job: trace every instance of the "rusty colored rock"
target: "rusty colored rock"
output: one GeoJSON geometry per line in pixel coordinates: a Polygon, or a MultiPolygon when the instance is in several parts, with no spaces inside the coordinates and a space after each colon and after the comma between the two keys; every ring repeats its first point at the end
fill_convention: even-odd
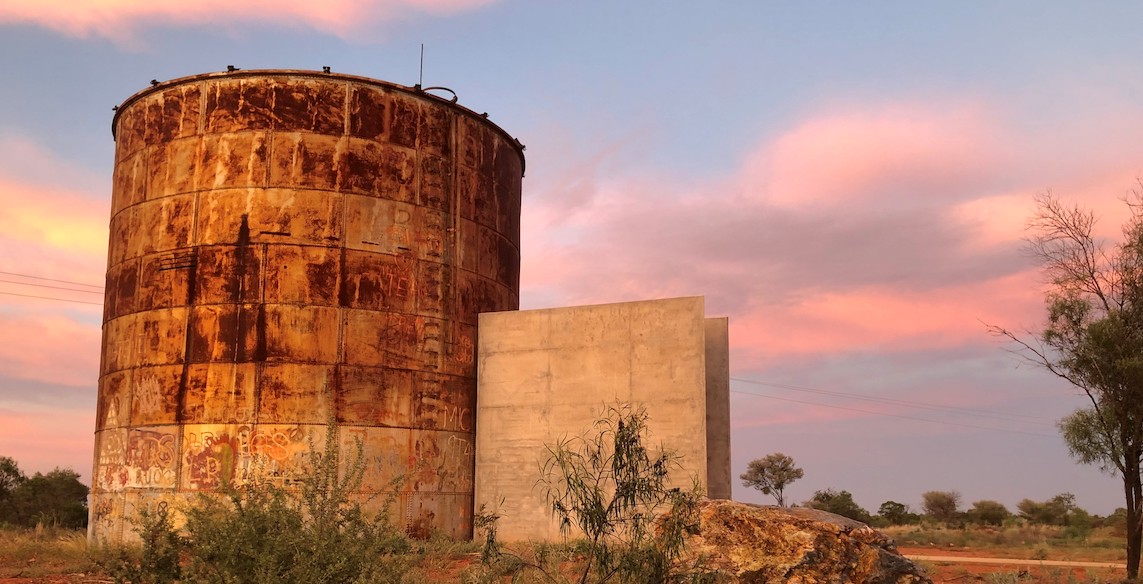
{"type": "Polygon", "coordinates": [[[696,562],[724,576],[731,582],[766,584],[788,583],[811,584],[840,583],[863,583],[932,584],[930,580],[919,567],[898,553],[892,540],[864,524],[826,512],[808,508],[784,508],[752,505],[722,500],[703,501],[700,510],[700,532],[688,541],[686,556],[681,562],[692,565],[696,562]]]}
{"type": "Polygon", "coordinates": [[[390,489],[394,477],[405,477],[393,518],[416,536],[437,530],[461,539],[471,534],[477,314],[518,308],[520,188],[524,161],[519,143],[478,114],[418,90],[361,77],[301,71],[244,71],[187,77],[156,85],[129,98],[117,111],[113,125],[116,146],[89,534],[96,541],[115,541],[131,535],[131,519],[141,506],[161,501],[175,502],[261,472],[287,486],[298,480],[311,448],[322,448],[327,423],[337,423],[342,450],[351,453],[360,439],[367,465],[363,498],[390,489]]]}

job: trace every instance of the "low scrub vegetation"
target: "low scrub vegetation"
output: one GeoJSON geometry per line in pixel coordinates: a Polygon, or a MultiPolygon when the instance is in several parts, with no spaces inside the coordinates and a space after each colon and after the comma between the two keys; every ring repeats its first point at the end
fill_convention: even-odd
{"type": "Polygon", "coordinates": [[[1109,527],[1103,527],[1089,531],[1084,537],[1077,537],[1065,527],[1014,523],[999,527],[964,526],[960,527],[950,527],[930,525],[900,526],[887,527],[882,530],[896,541],[899,546],[950,549],[989,550],[990,555],[1030,559],[1121,562],[1125,560],[1124,538],[1109,527]]]}
{"type": "Polygon", "coordinates": [[[539,484],[547,496],[552,516],[564,527],[568,540],[560,544],[534,543],[502,548],[495,535],[496,515],[486,512],[477,514],[477,528],[484,536],[483,546],[436,537],[423,541],[412,540],[388,519],[391,500],[371,501],[376,514],[368,514],[357,496],[364,471],[361,445],[349,460],[341,460],[335,426],[329,426],[323,450],[311,449],[309,464],[300,481],[287,490],[274,481],[255,479],[243,485],[225,485],[218,493],[206,494],[181,507],[161,503],[141,511],[134,525],[139,544],[88,550],[83,532],[49,528],[13,530],[0,547],[1,576],[18,577],[95,572],[118,583],[147,584],[187,583],[369,583],[414,584],[433,582],[605,583],[714,582],[699,567],[678,565],[687,535],[697,530],[697,506],[702,494],[698,488],[678,489],[669,475],[679,462],[673,452],[652,450],[644,445],[647,416],[643,410],[616,405],[584,435],[550,444],[539,473],[539,484]]]}
{"type": "Polygon", "coordinates": [[[193,504],[177,511],[186,518],[183,527],[174,527],[174,511],[163,505],[142,512],[137,529],[142,543],[139,549],[123,549],[105,566],[118,582],[165,584],[169,582],[196,583],[343,583],[404,582],[415,563],[417,552],[403,533],[390,523],[385,503],[378,514],[369,515],[354,497],[361,484],[364,466],[360,443],[354,458],[342,467],[335,426],[329,425],[323,452],[310,451],[310,463],[298,490],[287,490],[270,481],[256,479],[241,487],[226,484],[220,494],[203,495],[193,504]]]}

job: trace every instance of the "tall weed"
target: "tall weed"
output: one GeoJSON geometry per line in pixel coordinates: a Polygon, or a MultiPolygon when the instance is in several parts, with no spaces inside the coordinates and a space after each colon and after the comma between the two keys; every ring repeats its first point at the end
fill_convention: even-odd
{"type": "MultiPolygon", "coordinates": [[[[678,467],[678,455],[668,451],[653,452],[643,443],[648,415],[644,409],[625,405],[611,406],[585,434],[547,445],[547,455],[541,466],[537,486],[544,494],[551,512],[565,536],[578,537],[574,545],[574,580],[580,582],[660,583],[710,580],[701,566],[678,566],[687,537],[698,530],[698,503],[702,494],[697,482],[689,490],[671,486],[670,472],[678,467]]],[[[496,538],[497,514],[482,507],[476,514],[475,528],[484,538],[483,570],[469,579],[473,582],[492,582],[507,578],[513,582],[539,581],[568,582],[562,559],[555,553],[559,548],[538,544],[526,555],[503,550],[496,538]]]]}

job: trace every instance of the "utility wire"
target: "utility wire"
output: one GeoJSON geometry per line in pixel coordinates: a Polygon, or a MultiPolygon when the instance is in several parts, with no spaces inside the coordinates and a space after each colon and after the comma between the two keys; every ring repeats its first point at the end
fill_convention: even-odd
{"type": "Polygon", "coordinates": [[[103,290],[103,286],[65,280],[49,278],[25,274],[4,271],[0,271],[0,274],[6,275],[53,282],[71,284],[79,286],[89,287],[94,289],[103,290]]]}
{"type": "Polygon", "coordinates": [[[750,396],[816,406],[890,417],[922,422],[940,424],[969,428],[1014,433],[1047,438],[1054,438],[1057,436],[1011,429],[983,426],[935,420],[895,414],[842,406],[829,405],[820,403],[792,399],[735,390],[730,392],[750,396]]]}
{"type": "MultiPolygon", "coordinates": [[[[103,294],[104,287],[91,284],[60,279],[51,278],[1,270],[0,274],[28,279],[66,284],[83,287],[91,289],[81,289],[28,282],[24,282],[5,279],[0,279],[0,283],[3,283],[80,293],[95,294],[103,294]]],[[[0,291],[2,295],[39,299],[90,305],[101,306],[103,302],[95,302],[12,292],[6,291],[0,291]]]]}
{"type": "Polygon", "coordinates": [[[986,417],[1003,420],[1008,419],[1028,420],[1032,423],[1046,426],[1053,425],[1044,418],[1035,416],[942,405],[913,401],[863,395],[846,392],[826,390],[732,377],[731,380],[755,385],[773,387],[790,390],[851,399],[937,411],[945,411],[986,417]]]}
{"type": "Polygon", "coordinates": [[[42,288],[61,290],[74,292],[101,295],[105,293],[100,290],[87,290],[68,287],[39,284],[28,282],[23,282],[12,280],[0,279],[0,283],[3,283],[42,288]]]}
{"type": "Polygon", "coordinates": [[[101,306],[104,304],[100,302],[92,302],[77,300],[50,297],[16,293],[12,292],[0,291],[0,294],[20,297],[40,299],[51,300],[65,302],[70,302],[74,303],[101,306]]]}

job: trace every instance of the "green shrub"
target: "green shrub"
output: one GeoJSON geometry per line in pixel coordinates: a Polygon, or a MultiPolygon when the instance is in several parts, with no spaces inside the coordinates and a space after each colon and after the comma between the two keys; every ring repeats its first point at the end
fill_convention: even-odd
{"type": "Polygon", "coordinates": [[[803,503],[804,506],[814,508],[868,524],[873,520],[868,512],[854,501],[852,494],[844,490],[825,489],[816,491],[811,499],[803,503]]]}
{"type": "Polygon", "coordinates": [[[180,554],[186,543],[174,528],[167,504],[158,505],[153,509],[142,509],[136,524],[136,532],[140,535],[141,546],[137,548],[122,546],[110,551],[110,559],[105,566],[117,584],[129,582],[133,584],[169,584],[182,580],[182,568],[180,564],[180,554]]]}
{"type": "Polygon", "coordinates": [[[318,452],[311,446],[309,469],[304,472],[298,490],[289,490],[257,476],[241,488],[227,483],[218,493],[202,495],[183,510],[187,522],[180,532],[174,528],[165,506],[142,513],[138,528],[143,545],[135,557],[125,553],[113,571],[118,581],[161,584],[169,582],[232,584],[401,582],[416,560],[409,542],[390,522],[385,510],[371,518],[353,496],[362,483],[364,465],[360,441],[353,459],[339,472],[341,462],[335,425],[328,426],[324,450],[318,452]]]}

